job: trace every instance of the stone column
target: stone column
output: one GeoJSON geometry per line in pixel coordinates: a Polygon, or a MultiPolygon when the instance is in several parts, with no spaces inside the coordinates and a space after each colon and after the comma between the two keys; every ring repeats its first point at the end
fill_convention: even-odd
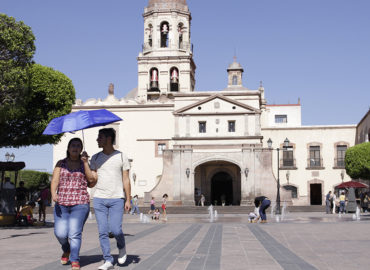
{"type": "Polygon", "coordinates": [[[249,116],[250,115],[246,114],[244,116],[244,123],[245,127],[244,131],[244,135],[247,136],[249,135],[249,116]]]}
{"type": "Polygon", "coordinates": [[[255,114],[255,135],[261,135],[261,131],[260,116],[262,115],[258,114],[255,114]]]}
{"type": "Polygon", "coordinates": [[[186,137],[189,137],[190,135],[190,117],[188,114],[186,117],[186,137]]]}
{"type": "Polygon", "coordinates": [[[182,189],[181,190],[181,196],[182,204],[185,205],[194,206],[194,173],[192,167],[192,154],[193,150],[190,148],[183,150],[182,155],[180,172],[181,184],[182,189]],[[187,177],[186,172],[187,169],[191,170],[190,171],[189,177],[187,177]]]}
{"type": "Polygon", "coordinates": [[[175,137],[179,137],[179,118],[176,114],[175,119],[175,137]]]}

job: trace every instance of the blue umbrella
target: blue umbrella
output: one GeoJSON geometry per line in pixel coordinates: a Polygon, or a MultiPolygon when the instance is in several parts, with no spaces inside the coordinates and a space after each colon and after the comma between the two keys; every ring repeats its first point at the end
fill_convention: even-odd
{"type": "Polygon", "coordinates": [[[42,134],[46,135],[54,135],[67,132],[71,132],[88,128],[99,126],[103,126],[115,122],[123,120],[116,115],[105,109],[98,110],[94,110],[86,111],[82,110],[75,112],[59,117],[52,119],[42,134]]]}

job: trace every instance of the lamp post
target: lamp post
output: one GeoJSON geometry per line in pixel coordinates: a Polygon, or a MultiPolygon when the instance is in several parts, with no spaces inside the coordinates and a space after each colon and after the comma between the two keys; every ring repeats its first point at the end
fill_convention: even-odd
{"type": "Polygon", "coordinates": [[[246,178],[247,179],[249,173],[249,169],[246,167],[244,171],[246,178]]]}
{"type": "Polygon", "coordinates": [[[132,178],[135,186],[136,180],[136,173],[133,173],[132,176],[132,178]]]}
{"type": "Polygon", "coordinates": [[[187,177],[188,179],[190,175],[190,170],[188,167],[185,172],[187,177]]]}
{"type": "Polygon", "coordinates": [[[15,158],[15,157],[14,153],[10,154],[8,152],[5,154],[5,158],[7,162],[13,162],[15,158]]]}
{"type": "Polygon", "coordinates": [[[344,179],[344,173],[345,175],[344,170],[342,170],[340,174],[342,180],[342,184],[344,179]]]}
{"type": "MultiPolygon", "coordinates": [[[[273,148],[272,147],[272,141],[270,137],[268,141],[267,140],[268,146],[268,148],[272,150],[276,150],[277,152],[277,189],[276,208],[276,214],[280,215],[281,214],[280,201],[280,180],[279,175],[280,171],[279,160],[279,153],[281,149],[279,147],[275,149],[273,148]]],[[[285,148],[289,146],[289,141],[287,137],[284,141],[284,146],[285,148]]]]}

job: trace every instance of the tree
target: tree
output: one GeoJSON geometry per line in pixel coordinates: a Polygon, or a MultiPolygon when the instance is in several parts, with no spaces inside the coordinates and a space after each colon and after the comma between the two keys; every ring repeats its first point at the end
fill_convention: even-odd
{"type": "Polygon", "coordinates": [[[370,142],[360,144],[356,145],[347,149],[345,156],[345,165],[346,171],[349,176],[354,179],[366,179],[370,180],[370,142]]]}
{"type": "Polygon", "coordinates": [[[0,147],[16,147],[32,145],[39,145],[49,143],[57,143],[63,135],[47,136],[41,134],[51,119],[61,116],[70,112],[75,99],[75,91],[72,83],[70,79],[62,73],[32,62],[32,58],[35,50],[34,43],[34,37],[30,28],[22,22],[16,22],[14,18],[8,17],[4,14],[0,14],[0,127],[0,147]]]}
{"type": "Polygon", "coordinates": [[[27,68],[33,63],[31,62],[35,51],[35,47],[34,42],[35,38],[30,28],[22,22],[16,22],[14,18],[6,16],[5,14],[0,14],[0,109],[1,115],[8,110],[8,108],[15,105],[27,91],[26,82],[27,84],[27,68]]]}

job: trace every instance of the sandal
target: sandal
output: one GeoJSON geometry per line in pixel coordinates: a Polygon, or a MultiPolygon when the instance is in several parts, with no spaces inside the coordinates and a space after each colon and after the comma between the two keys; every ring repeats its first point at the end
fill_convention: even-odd
{"type": "Polygon", "coordinates": [[[71,252],[64,252],[62,255],[62,256],[60,261],[62,265],[64,265],[68,264],[70,253],[71,252]]]}
{"type": "Polygon", "coordinates": [[[78,261],[74,261],[76,262],[71,262],[72,268],[72,270],[80,270],[80,265],[78,261]]]}

